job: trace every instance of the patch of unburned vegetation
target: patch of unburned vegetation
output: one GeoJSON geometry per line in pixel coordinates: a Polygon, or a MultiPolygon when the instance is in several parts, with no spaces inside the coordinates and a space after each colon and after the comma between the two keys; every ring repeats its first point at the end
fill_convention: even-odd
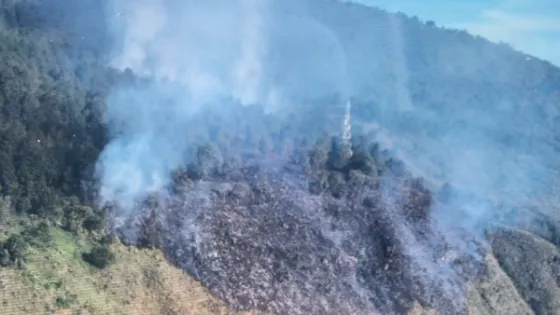
{"type": "Polygon", "coordinates": [[[199,315],[230,314],[222,303],[214,299],[202,286],[180,270],[167,263],[160,251],[125,246],[117,241],[107,245],[115,259],[107,268],[100,269],[89,264],[84,258],[84,254],[90,253],[95,244],[88,236],[69,233],[57,228],[48,228],[48,239],[46,243],[29,243],[25,265],[0,268],[0,307],[4,315],[37,314],[128,314],[132,315],[141,314],[188,314],[199,315]]]}

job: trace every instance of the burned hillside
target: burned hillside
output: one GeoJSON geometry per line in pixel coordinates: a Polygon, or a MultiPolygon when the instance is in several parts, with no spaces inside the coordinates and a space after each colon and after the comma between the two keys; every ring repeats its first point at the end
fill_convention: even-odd
{"type": "Polygon", "coordinates": [[[336,138],[320,141],[312,148],[295,151],[290,162],[269,161],[265,157],[242,159],[236,166],[216,149],[200,148],[198,162],[177,174],[172,196],[153,199],[145,205],[144,217],[121,227],[122,231],[138,230],[136,242],[144,246],[161,246],[169,259],[199,280],[236,309],[261,309],[277,314],[370,314],[375,310],[385,314],[405,314],[415,303],[440,310],[446,314],[466,314],[465,294],[467,280],[482,271],[482,252],[459,252],[446,241],[446,234],[437,227],[430,217],[433,196],[419,178],[415,178],[405,170],[402,163],[363,138],[354,140],[351,155],[343,154],[345,146],[336,138]]]}
{"type": "MultiPolygon", "coordinates": [[[[558,138],[560,70],[548,62],[460,30],[446,29],[406,16],[356,4],[318,0],[276,0],[271,55],[259,64],[271,71],[262,83],[273,81],[295,91],[284,98],[271,92],[275,107],[269,108],[257,101],[240,104],[237,85],[213,98],[214,104],[201,103],[196,114],[185,112],[194,106],[185,90],[197,90],[188,70],[201,64],[218,82],[230,69],[214,59],[232,51],[217,40],[190,59],[181,50],[187,33],[208,43],[197,27],[180,33],[175,26],[144,43],[146,63],[114,63],[112,59],[123,43],[135,42],[101,21],[119,19],[142,7],[144,2],[121,2],[125,8],[111,8],[108,1],[10,0],[1,2],[0,29],[0,214],[0,277],[7,289],[0,289],[2,313],[70,312],[93,313],[111,302],[120,306],[99,314],[118,314],[144,307],[145,296],[160,296],[163,291],[186,291],[160,299],[150,309],[199,298],[188,289],[194,285],[191,277],[177,278],[175,287],[151,273],[167,263],[156,256],[147,263],[135,246],[161,248],[170,260],[238,310],[260,308],[275,314],[377,314],[403,313],[420,305],[448,314],[501,315],[560,315],[560,221],[558,217],[558,138]],[[139,205],[125,209],[105,207],[104,201],[120,202],[119,189],[125,186],[143,197],[153,173],[166,184],[177,163],[172,182],[139,205]],[[352,102],[352,129],[366,134],[349,148],[330,135],[339,133],[344,114],[341,104],[352,102]],[[103,162],[114,163],[106,183],[98,177],[103,162]],[[131,246],[109,242],[114,232],[131,246]],[[116,193],[116,198],[99,198],[103,189],[116,193]],[[137,279],[148,279],[146,286],[127,286],[137,279]],[[160,76],[162,68],[177,73],[169,78],[160,76]],[[118,290],[124,282],[130,294],[118,290]],[[132,271],[150,270],[141,276],[132,271]],[[473,236],[476,232],[486,249],[473,236]],[[315,71],[307,71],[311,60],[315,71]]],[[[130,15],[130,34],[151,35],[157,25],[130,15]]],[[[232,21],[237,21],[235,0],[213,0],[224,7],[203,11],[207,15],[219,11],[232,21]]],[[[186,21],[181,1],[176,1],[170,24],[186,21]]],[[[247,37],[217,36],[236,46],[247,37]]],[[[201,16],[205,26],[216,27],[207,16],[201,16]]],[[[158,312],[184,315],[184,310],[158,312]]]]}

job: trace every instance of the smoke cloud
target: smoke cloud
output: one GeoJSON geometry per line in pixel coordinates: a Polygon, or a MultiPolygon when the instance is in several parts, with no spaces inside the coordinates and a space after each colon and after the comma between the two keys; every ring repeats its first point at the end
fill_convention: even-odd
{"type": "Polygon", "coordinates": [[[122,70],[129,69],[138,75],[152,78],[154,83],[138,89],[131,88],[115,90],[109,99],[107,112],[113,139],[103,154],[98,166],[101,176],[101,197],[104,202],[117,202],[126,208],[147,194],[160,190],[168,183],[170,172],[185,161],[185,154],[193,143],[187,140],[186,129],[197,123],[198,115],[211,110],[223,112],[236,106],[257,106],[266,112],[279,115],[299,107],[301,100],[334,93],[343,93],[346,73],[344,52],[337,40],[327,28],[305,17],[272,12],[270,2],[253,0],[213,1],[143,0],[134,2],[113,0],[109,8],[109,23],[116,46],[113,52],[112,66],[122,70]]]}
{"type": "Polygon", "coordinates": [[[458,192],[448,196],[449,205],[436,214],[442,222],[464,225],[470,229],[477,229],[503,217],[505,209],[529,207],[537,207],[552,215],[556,208],[551,199],[557,190],[557,161],[554,148],[555,118],[559,113],[553,104],[559,97],[550,90],[546,63],[467,37],[456,31],[441,31],[400,15],[386,15],[372,8],[367,18],[357,13],[359,5],[352,4],[344,19],[335,9],[335,5],[326,5],[312,14],[316,19],[329,26],[342,43],[347,55],[349,91],[354,99],[354,130],[373,131],[379,142],[405,162],[414,174],[425,178],[432,189],[438,190],[447,182],[458,192]]]}
{"type": "MultiPolygon", "coordinates": [[[[109,7],[109,25],[116,44],[111,65],[154,79],[153,83],[141,88],[116,89],[110,97],[107,112],[113,139],[104,152],[98,164],[103,202],[118,202],[127,209],[147,194],[160,191],[168,184],[171,171],[186,161],[195,138],[202,143],[208,136],[193,127],[209,127],[199,116],[212,110],[226,113],[237,106],[253,106],[276,117],[292,113],[303,116],[306,100],[339,94],[342,109],[347,99],[353,99],[353,130],[374,130],[378,141],[404,161],[414,174],[425,178],[432,189],[438,190],[447,182],[454,188],[445,206],[439,205],[436,216],[444,223],[458,224],[471,229],[506,216],[503,210],[521,206],[553,209],[553,203],[543,203],[557,186],[552,175],[555,168],[552,130],[554,120],[541,117],[555,117],[559,112],[553,108],[531,106],[535,99],[510,99],[507,90],[522,81],[527,82],[526,89],[531,89],[545,78],[544,72],[527,65],[528,60],[510,57],[512,65],[503,62],[492,74],[496,87],[487,86],[479,70],[487,61],[475,49],[442,34],[441,43],[427,45],[426,51],[418,51],[424,33],[415,31],[419,26],[398,15],[380,15],[375,11],[367,18],[351,10],[343,17],[336,2],[307,1],[214,0],[210,1],[142,0],[133,2],[112,0],[109,7]],[[422,68],[423,59],[434,53],[433,66],[437,71],[422,68]],[[460,95],[455,104],[450,103],[450,95],[460,95]],[[465,83],[461,86],[447,84],[447,80],[465,83]],[[422,98],[430,93],[429,102],[422,98]]],[[[235,122],[228,122],[226,128],[240,128],[235,122]]]]}
{"type": "MultiPolygon", "coordinates": [[[[337,105],[352,104],[352,132],[371,131],[382,146],[402,159],[415,176],[424,177],[431,189],[438,190],[447,182],[454,188],[437,207],[436,220],[444,226],[459,226],[479,233],[491,222],[504,218],[504,209],[548,205],[540,201],[555,188],[550,169],[556,168],[551,130],[554,121],[546,118],[558,114],[556,109],[531,107],[535,99],[512,99],[507,92],[518,84],[516,73],[525,67],[524,60],[511,59],[516,65],[514,72],[508,64],[500,64],[491,79],[479,76],[488,65],[480,61],[476,48],[463,47],[460,41],[442,35],[441,44],[422,45],[430,32],[415,31],[419,26],[397,15],[388,16],[353,5],[342,5],[332,1],[181,0],[113,0],[109,8],[109,23],[116,46],[112,55],[112,65],[152,79],[141,86],[115,89],[108,101],[107,117],[112,139],[100,158],[98,166],[102,202],[114,202],[127,211],[122,216],[130,216],[136,202],[153,193],[161,193],[169,183],[171,172],[190,158],[193,145],[205,142],[210,137],[203,131],[211,127],[202,117],[209,112],[228,113],[239,106],[249,106],[273,116],[284,117],[288,114],[304,115],[309,100],[335,95],[344,101],[337,105]],[[425,67],[427,58],[433,58],[430,68],[425,67]]],[[[410,238],[407,251],[425,266],[427,277],[444,277],[421,256],[425,248],[415,243],[403,225],[403,238],[410,238]]],[[[449,231],[449,242],[465,251],[472,251],[469,243],[449,231]]],[[[531,70],[524,82],[540,82],[539,72],[531,70]]],[[[222,128],[237,130],[241,126],[233,119],[223,123],[222,128]]],[[[344,115],[343,111],[335,133],[340,133],[344,115]]],[[[335,106],[325,106],[323,112],[340,110],[335,106]]]]}

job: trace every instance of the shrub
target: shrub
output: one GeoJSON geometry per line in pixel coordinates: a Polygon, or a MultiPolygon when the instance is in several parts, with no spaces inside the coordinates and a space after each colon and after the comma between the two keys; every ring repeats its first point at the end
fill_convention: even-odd
{"type": "Polygon", "coordinates": [[[96,268],[103,269],[114,263],[115,259],[115,255],[114,254],[107,245],[96,245],[89,253],[83,254],[83,259],[88,263],[96,268]]]}
{"type": "Polygon", "coordinates": [[[51,245],[52,239],[49,229],[49,224],[46,220],[42,220],[37,224],[33,226],[28,226],[22,231],[21,235],[25,242],[32,246],[38,246],[42,247],[51,245]]]}
{"type": "Polygon", "coordinates": [[[0,247],[0,265],[5,267],[10,266],[16,266],[20,268],[24,266],[27,256],[28,246],[23,236],[19,235],[11,235],[0,247]]]}
{"type": "Polygon", "coordinates": [[[82,227],[87,230],[91,232],[92,231],[102,231],[105,226],[105,218],[100,214],[93,214],[85,218],[82,224],[82,227]]]}
{"type": "Polygon", "coordinates": [[[11,256],[8,250],[0,247],[0,266],[5,267],[7,267],[11,265],[12,263],[11,256]]]}

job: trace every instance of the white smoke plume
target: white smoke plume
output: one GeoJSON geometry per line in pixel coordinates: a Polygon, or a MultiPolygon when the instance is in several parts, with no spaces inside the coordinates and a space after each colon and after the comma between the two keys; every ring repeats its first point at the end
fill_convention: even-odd
{"type": "Polygon", "coordinates": [[[112,55],[112,66],[120,70],[130,69],[137,75],[155,78],[155,83],[140,89],[116,89],[109,99],[107,112],[113,139],[103,154],[98,167],[102,184],[101,197],[106,202],[117,202],[130,207],[134,201],[149,193],[160,190],[169,182],[169,173],[184,161],[185,151],[193,144],[183,137],[187,129],[199,123],[197,115],[210,109],[226,112],[236,105],[257,106],[266,112],[278,115],[300,109],[303,100],[335,94],[346,95],[346,58],[344,50],[337,38],[330,30],[307,14],[291,8],[283,11],[277,2],[254,0],[188,0],[143,0],[137,1],[111,0],[109,9],[109,25],[116,45],[112,55]]]}

